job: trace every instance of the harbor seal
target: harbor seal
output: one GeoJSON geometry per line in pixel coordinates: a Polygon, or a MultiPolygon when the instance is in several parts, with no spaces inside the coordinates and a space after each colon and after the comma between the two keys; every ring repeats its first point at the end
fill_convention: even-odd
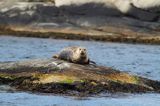
{"type": "Polygon", "coordinates": [[[74,46],[70,47],[69,47],[62,49],[62,51],[58,54],[54,55],[53,58],[55,58],[67,61],[78,64],[89,64],[91,62],[88,57],[86,48],[82,47],[74,46]]]}

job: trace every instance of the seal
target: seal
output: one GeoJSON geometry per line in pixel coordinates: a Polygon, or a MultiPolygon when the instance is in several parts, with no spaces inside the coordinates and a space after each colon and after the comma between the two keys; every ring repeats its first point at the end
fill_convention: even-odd
{"type": "Polygon", "coordinates": [[[53,58],[55,58],[67,61],[78,64],[89,64],[91,62],[88,57],[86,48],[82,47],[74,46],[70,47],[69,47],[62,49],[62,51],[58,54],[54,55],[53,58]]]}

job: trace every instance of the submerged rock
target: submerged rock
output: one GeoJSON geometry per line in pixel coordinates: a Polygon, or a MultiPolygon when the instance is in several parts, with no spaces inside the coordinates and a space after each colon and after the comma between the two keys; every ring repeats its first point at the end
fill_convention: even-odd
{"type": "Polygon", "coordinates": [[[158,81],[154,81],[149,79],[134,75],[131,75],[127,73],[107,67],[102,66],[82,65],[75,64],[66,62],[64,61],[52,59],[36,59],[34,60],[30,60],[15,62],[1,62],[0,65],[0,84],[8,84],[17,89],[18,90],[29,91],[34,92],[53,93],[58,94],[75,95],[79,95],[83,96],[103,93],[106,92],[129,92],[133,93],[144,92],[159,92],[160,90],[160,82],[158,81]]]}

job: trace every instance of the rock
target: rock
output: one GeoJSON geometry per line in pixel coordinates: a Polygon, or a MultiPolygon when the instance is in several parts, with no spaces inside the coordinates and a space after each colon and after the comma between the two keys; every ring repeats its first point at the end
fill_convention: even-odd
{"type": "Polygon", "coordinates": [[[159,16],[160,14],[152,12],[149,12],[145,10],[138,8],[133,5],[129,8],[131,9],[127,12],[127,15],[129,15],[144,21],[155,21],[159,19],[159,16]]]}
{"type": "Polygon", "coordinates": [[[34,92],[53,93],[57,94],[74,95],[79,95],[84,96],[103,93],[106,92],[113,92],[111,93],[120,92],[129,92],[133,93],[144,92],[159,92],[160,90],[160,82],[141,77],[140,76],[132,75],[128,74],[128,73],[113,69],[108,67],[100,66],[85,65],[81,65],[70,63],[64,61],[52,59],[35,59],[31,60],[22,61],[14,62],[1,62],[0,65],[0,84],[8,84],[17,89],[18,90],[29,91],[34,92]]]}
{"type": "Polygon", "coordinates": [[[132,0],[132,4],[136,7],[141,9],[150,11],[154,12],[158,12],[159,11],[160,13],[160,1],[158,0],[152,0],[148,1],[144,0],[132,0]]]}
{"type": "MultiPolygon", "coordinates": [[[[69,39],[87,40],[106,41],[118,42],[137,43],[160,44],[160,21],[159,17],[160,15],[158,9],[155,9],[158,11],[147,10],[155,6],[152,6],[146,9],[138,7],[138,4],[130,3],[130,0],[125,0],[126,10],[122,4],[124,0],[118,0],[118,2],[114,3],[116,0],[89,0],[87,3],[85,0],[79,1],[74,0],[73,4],[71,4],[71,0],[64,0],[67,2],[63,2],[60,0],[56,0],[54,5],[53,3],[35,2],[15,2],[11,5],[9,1],[5,2],[9,5],[0,6],[0,28],[6,30],[0,30],[1,35],[7,35],[37,37],[69,39]],[[2,27],[7,27],[8,31],[2,27]],[[107,1],[108,5],[104,2],[107,1]]],[[[138,2],[141,3],[143,2],[138,2]]]]}
{"type": "Polygon", "coordinates": [[[140,0],[136,1],[138,0],[90,0],[88,1],[84,0],[78,1],[80,0],[55,0],[55,5],[59,7],[63,7],[63,10],[67,10],[66,11],[71,13],[72,14],[77,14],[90,15],[90,14],[95,16],[96,15],[105,15],[114,16],[129,15],[135,18],[137,18],[144,21],[157,21],[155,20],[159,18],[160,13],[154,12],[155,11],[159,11],[160,9],[160,1],[154,0],[150,1],[140,0]],[[152,11],[153,9],[151,8],[154,8],[154,11],[152,11]],[[150,12],[147,11],[151,10],[150,11],[150,12]]]}
{"type": "Polygon", "coordinates": [[[44,22],[48,22],[55,18],[54,17],[58,15],[59,12],[57,8],[52,4],[36,3],[19,2],[15,3],[16,4],[9,6],[11,7],[2,8],[0,11],[1,17],[7,21],[7,23],[12,24],[10,25],[17,24],[28,24],[32,22],[39,22],[43,21],[44,22]]]}

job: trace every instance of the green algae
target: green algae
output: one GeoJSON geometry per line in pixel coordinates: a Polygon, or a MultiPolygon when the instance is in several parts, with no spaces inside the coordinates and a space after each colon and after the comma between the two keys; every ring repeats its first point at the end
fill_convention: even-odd
{"type": "Polygon", "coordinates": [[[140,82],[140,78],[137,76],[133,76],[135,80],[135,84],[139,84],[140,82]]]}
{"type": "Polygon", "coordinates": [[[13,75],[4,74],[0,74],[0,79],[3,78],[1,79],[11,80],[15,80],[17,77],[13,75]]]}
{"type": "Polygon", "coordinates": [[[65,80],[59,82],[59,83],[72,84],[77,82],[78,83],[84,83],[86,81],[82,80],[77,80],[71,79],[67,79],[65,80]]]}

